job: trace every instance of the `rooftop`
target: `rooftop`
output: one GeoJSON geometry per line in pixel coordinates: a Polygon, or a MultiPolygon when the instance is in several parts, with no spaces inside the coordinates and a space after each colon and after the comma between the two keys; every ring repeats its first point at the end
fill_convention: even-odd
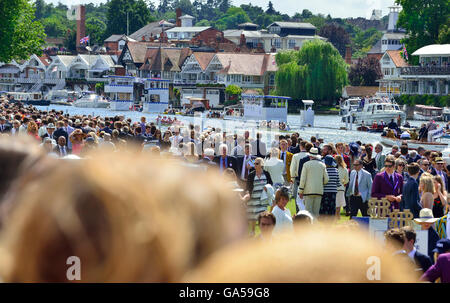
{"type": "Polygon", "coordinates": [[[211,28],[208,26],[201,27],[197,27],[193,26],[195,27],[175,27],[168,30],[165,32],[201,32],[205,30],[211,28]]]}
{"type": "Polygon", "coordinates": [[[425,46],[415,51],[412,55],[425,56],[450,56],[450,44],[435,44],[431,45],[425,46]]]}
{"type": "Polygon", "coordinates": [[[407,62],[405,61],[401,55],[399,50],[389,50],[385,52],[389,55],[389,56],[397,68],[398,67],[407,67],[409,66],[407,62]]]}
{"type": "Polygon", "coordinates": [[[316,29],[316,27],[310,23],[294,22],[278,22],[278,21],[269,25],[268,27],[275,25],[277,25],[283,28],[294,28],[311,29],[316,29]]]}

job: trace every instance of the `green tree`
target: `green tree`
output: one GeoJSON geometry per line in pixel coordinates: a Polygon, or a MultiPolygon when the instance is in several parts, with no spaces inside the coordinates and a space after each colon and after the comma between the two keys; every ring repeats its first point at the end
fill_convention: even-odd
{"type": "Polygon", "coordinates": [[[270,0],[268,3],[268,7],[266,11],[266,14],[272,15],[277,14],[277,11],[274,9],[273,4],[270,0]]]}
{"type": "MultiPolygon", "coordinates": [[[[396,0],[396,3],[402,6],[397,25],[402,28],[406,29],[407,33],[407,37],[403,41],[406,45],[407,51],[411,54],[421,47],[431,44],[439,43],[439,34],[441,25],[449,23],[450,15],[450,2],[447,0],[396,0]]],[[[417,64],[418,60],[417,56],[409,56],[410,63],[417,64]]]]}
{"type": "Polygon", "coordinates": [[[238,7],[231,7],[224,16],[217,21],[215,25],[219,30],[223,30],[232,28],[236,28],[238,24],[244,23],[246,22],[250,22],[250,19],[242,8],[238,7]]]}
{"type": "Polygon", "coordinates": [[[319,35],[328,39],[328,42],[332,43],[338,50],[340,54],[344,57],[345,56],[346,46],[350,44],[351,42],[349,34],[346,32],[344,28],[338,25],[334,24],[328,24],[323,26],[319,32],[319,35]]]}
{"type": "Polygon", "coordinates": [[[355,86],[377,86],[376,80],[382,78],[381,68],[379,62],[376,58],[370,57],[366,57],[358,60],[357,64],[353,65],[351,68],[348,76],[351,84],[355,86]]]}
{"type": "Polygon", "coordinates": [[[51,16],[47,18],[46,18],[41,21],[45,31],[46,35],[50,37],[60,37],[64,36],[64,35],[67,30],[67,25],[66,25],[59,20],[56,16],[51,16]]]}
{"type": "Polygon", "coordinates": [[[111,0],[108,4],[106,37],[113,34],[127,34],[127,14],[128,12],[129,28],[129,32],[130,34],[136,31],[155,19],[151,14],[149,9],[144,1],[145,0],[111,0]]]}
{"type": "Polygon", "coordinates": [[[309,18],[313,16],[313,13],[307,9],[303,9],[302,13],[301,14],[302,18],[304,19],[309,18]]]}
{"type": "Polygon", "coordinates": [[[90,43],[91,45],[98,44],[103,44],[103,40],[105,39],[106,24],[100,20],[96,18],[88,18],[86,21],[86,34],[89,35],[90,39],[90,43]]]}
{"type": "Polygon", "coordinates": [[[74,30],[69,30],[71,29],[67,30],[63,43],[64,43],[64,47],[69,51],[73,53],[76,51],[76,31],[74,30]]]}
{"type": "Polygon", "coordinates": [[[0,3],[0,19],[2,23],[0,27],[0,62],[9,62],[14,59],[19,60],[26,59],[33,53],[40,55],[42,52],[41,48],[44,43],[45,35],[44,29],[42,25],[39,21],[35,21],[35,6],[28,0],[2,0],[0,3]]]}
{"type": "MultiPolygon", "coordinates": [[[[441,26],[438,37],[438,42],[441,44],[449,44],[450,42],[450,24],[444,24],[444,25],[441,26]]],[[[449,19],[449,23],[450,23],[450,21],[449,19]]]]}
{"type": "Polygon", "coordinates": [[[321,101],[327,101],[330,103],[341,95],[342,89],[348,82],[347,75],[347,65],[335,47],[330,43],[317,39],[306,42],[299,51],[295,51],[285,56],[282,51],[275,56],[278,63],[286,62],[288,57],[293,59],[289,62],[278,65],[278,70],[276,74],[276,88],[277,94],[289,96],[295,99],[311,99],[321,101]]]}
{"type": "Polygon", "coordinates": [[[190,0],[175,0],[172,4],[173,10],[177,9],[175,8],[179,8],[182,10],[183,14],[194,15],[195,9],[190,0]]]}

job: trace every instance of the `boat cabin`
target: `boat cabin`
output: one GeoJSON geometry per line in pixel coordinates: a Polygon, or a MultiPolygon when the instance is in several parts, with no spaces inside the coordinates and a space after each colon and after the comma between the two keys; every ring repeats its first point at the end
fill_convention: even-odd
{"type": "Polygon", "coordinates": [[[12,102],[13,101],[22,101],[20,102],[27,101],[38,101],[42,100],[42,93],[40,92],[34,92],[30,93],[24,92],[7,92],[6,94],[12,102]]]}
{"type": "Polygon", "coordinates": [[[416,105],[414,109],[414,119],[417,120],[426,120],[424,121],[433,120],[438,120],[442,119],[444,109],[442,108],[430,106],[420,105],[416,105]]]}
{"type": "Polygon", "coordinates": [[[143,112],[152,113],[162,113],[169,108],[169,85],[170,80],[165,80],[158,78],[146,78],[144,84],[144,93],[143,108],[143,112]]]}

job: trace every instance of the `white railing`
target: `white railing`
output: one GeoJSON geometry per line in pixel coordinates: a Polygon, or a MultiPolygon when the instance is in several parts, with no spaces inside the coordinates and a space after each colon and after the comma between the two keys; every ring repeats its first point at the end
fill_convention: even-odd
{"type": "Polygon", "coordinates": [[[36,92],[40,91],[41,88],[43,84],[42,82],[38,82],[36,83],[32,86],[28,92],[36,92]]]}

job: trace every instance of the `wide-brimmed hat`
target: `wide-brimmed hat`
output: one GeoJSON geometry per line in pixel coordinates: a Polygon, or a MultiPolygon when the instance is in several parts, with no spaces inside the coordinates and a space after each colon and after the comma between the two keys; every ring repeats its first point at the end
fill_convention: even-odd
{"type": "Polygon", "coordinates": [[[337,164],[334,158],[330,155],[326,155],[323,159],[324,163],[328,166],[335,167],[337,166],[337,164]]]}
{"type": "Polygon", "coordinates": [[[311,148],[308,154],[310,155],[308,156],[314,157],[319,159],[322,157],[319,154],[318,149],[314,147],[312,148],[311,148]]]}
{"type": "Polygon", "coordinates": [[[53,123],[49,123],[47,126],[47,129],[51,128],[49,129],[55,129],[55,125],[53,123]]]}
{"type": "Polygon", "coordinates": [[[434,161],[436,163],[445,163],[445,162],[442,157],[436,157],[434,161]]]}
{"type": "Polygon", "coordinates": [[[356,157],[358,156],[359,152],[359,148],[360,148],[359,144],[355,143],[356,142],[351,142],[350,144],[349,142],[349,147],[352,154],[356,157]]]}
{"type": "Polygon", "coordinates": [[[432,210],[427,208],[422,208],[419,214],[419,218],[414,219],[415,222],[419,224],[422,223],[435,223],[438,219],[439,218],[434,218],[432,210]]]}

